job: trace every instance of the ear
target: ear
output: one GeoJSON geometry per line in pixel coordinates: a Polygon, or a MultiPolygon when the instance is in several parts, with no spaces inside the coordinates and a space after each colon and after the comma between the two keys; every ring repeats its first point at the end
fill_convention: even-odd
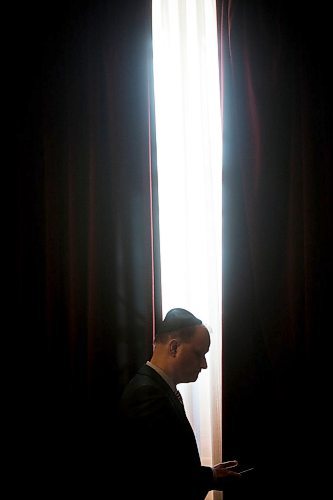
{"type": "Polygon", "coordinates": [[[171,339],[169,343],[169,350],[170,354],[174,357],[176,356],[178,347],[178,343],[176,339],[171,339]]]}

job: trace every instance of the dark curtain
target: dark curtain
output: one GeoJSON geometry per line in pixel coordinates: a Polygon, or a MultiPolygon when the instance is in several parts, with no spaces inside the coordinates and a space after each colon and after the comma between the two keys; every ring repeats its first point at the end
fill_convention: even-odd
{"type": "MultiPolygon", "coordinates": [[[[87,493],[86,486],[113,488],[115,477],[110,464],[115,457],[116,425],[115,406],[123,387],[138,366],[150,356],[155,322],[161,317],[156,221],[155,155],[151,76],[151,1],[72,1],[16,4],[6,9],[5,21],[10,24],[8,79],[10,89],[4,96],[10,108],[9,128],[14,140],[10,162],[15,164],[15,257],[12,351],[10,372],[15,430],[12,440],[18,484],[36,496],[50,497],[56,493],[87,493]]],[[[256,498],[285,498],[309,485],[320,485],[318,445],[326,440],[327,396],[325,353],[330,320],[332,160],[328,13],[303,4],[298,12],[286,2],[217,1],[221,34],[221,79],[224,94],[223,269],[223,456],[255,464],[260,478],[256,485],[256,498]]],[[[238,494],[226,491],[227,500],[238,494]]]]}
{"type": "Polygon", "coordinates": [[[109,462],[115,460],[116,408],[121,391],[136,369],[150,357],[155,321],[160,315],[159,275],[154,256],[157,234],[153,215],[156,211],[155,185],[152,180],[155,166],[154,119],[152,80],[151,1],[123,1],[119,2],[95,1],[38,3],[15,6],[15,37],[11,48],[12,114],[15,125],[16,249],[15,311],[14,322],[21,339],[22,355],[14,361],[19,391],[15,394],[20,416],[20,459],[34,494],[41,490],[46,497],[69,482],[73,488],[82,492],[95,467],[95,483],[101,485],[103,465],[108,466],[107,481],[111,487],[112,468],[109,462]],[[108,457],[102,465],[101,455],[108,457]],[[33,457],[34,473],[30,472],[33,457]]]}
{"type": "Polygon", "coordinates": [[[297,498],[311,490],[317,495],[323,480],[318,462],[328,431],[327,341],[331,323],[332,242],[332,109],[328,13],[325,9],[318,11],[314,5],[280,2],[231,0],[217,2],[219,25],[220,61],[224,127],[223,148],[223,459],[237,458],[256,467],[255,481],[245,483],[242,491],[225,493],[226,500],[233,498],[297,498]]]}

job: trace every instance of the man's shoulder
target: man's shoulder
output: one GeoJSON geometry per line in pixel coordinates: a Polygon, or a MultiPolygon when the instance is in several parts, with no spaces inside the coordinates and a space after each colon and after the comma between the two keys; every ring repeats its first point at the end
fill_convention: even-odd
{"type": "Polygon", "coordinates": [[[123,395],[124,397],[130,393],[137,390],[152,392],[164,392],[168,391],[168,386],[160,375],[152,368],[146,364],[139,368],[139,369],[126,386],[123,395]]]}

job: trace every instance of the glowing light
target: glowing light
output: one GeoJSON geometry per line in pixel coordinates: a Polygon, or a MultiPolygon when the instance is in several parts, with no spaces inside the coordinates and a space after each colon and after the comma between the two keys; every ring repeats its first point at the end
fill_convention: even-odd
{"type": "Polygon", "coordinates": [[[211,331],[211,347],[208,357],[209,369],[201,373],[197,382],[180,386],[188,416],[194,428],[203,461],[210,465],[221,460],[222,451],[221,434],[221,369],[222,233],[222,144],[216,10],[215,0],[185,0],[181,1],[153,0],[153,47],[157,148],[161,267],[163,315],[172,307],[185,307],[201,318],[211,331]]]}

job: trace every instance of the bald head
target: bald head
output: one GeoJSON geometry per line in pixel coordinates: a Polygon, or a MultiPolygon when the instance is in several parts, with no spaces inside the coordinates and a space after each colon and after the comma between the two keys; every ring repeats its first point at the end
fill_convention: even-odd
{"type": "Polygon", "coordinates": [[[186,310],[178,308],[170,311],[166,316],[156,336],[153,356],[151,362],[159,367],[172,379],[175,384],[181,383],[194,382],[197,378],[201,370],[207,368],[206,355],[210,346],[210,336],[207,328],[202,323],[202,321],[186,310]]]}
{"type": "Polygon", "coordinates": [[[162,338],[166,338],[167,334],[178,331],[183,331],[183,335],[191,335],[191,331],[193,334],[193,327],[197,326],[202,324],[202,321],[187,310],[182,308],[174,308],[169,310],[166,315],[158,329],[156,336],[157,341],[162,338]]]}

